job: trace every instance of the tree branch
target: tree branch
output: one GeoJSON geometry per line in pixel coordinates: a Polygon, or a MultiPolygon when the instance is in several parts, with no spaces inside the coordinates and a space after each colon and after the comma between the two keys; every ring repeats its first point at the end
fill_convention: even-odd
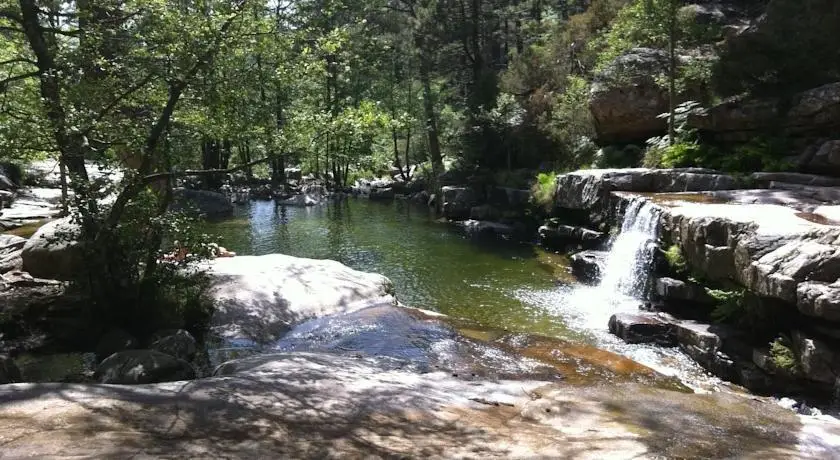
{"type": "Polygon", "coordinates": [[[0,90],[4,89],[6,85],[15,81],[21,80],[29,78],[33,78],[39,76],[40,72],[38,71],[34,71],[28,73],[9,77],[3,80],[0,80],[0,90]]]}
{"type": "Polygon", "coordinates": [[[264,158],[256,160],[234,167],[226,169],[191,170],[175,171],[151,174],[143,177],[141,182],[146,185],[161,179],[191,176],[200,176],[222,174],[228,174],[270,161],[273,157],[269,156],[264,158]]]}
{"type": "Polygon", "coordinates": [[[0,66],[5,65],[17,63],[26,63],[34,65],[37,65],[37,62],[24,58],[13,58],[15,59],[11,59],[4,61],[0,62],[0,66]]]}
{"type": "Polygon", "coordinates": [[[90,126],[83,130],[83,134],[86,135],[94,128],[95,124],[103,118],[123,100],[142,88],[152,81],[156,75],[154,74],[150,74],[139,82],[131,87],[123,93],[118,96],[101,110],[92,120],[90,126]]]}
{"type": "Polygon", "coordinates": [[[10,8],[0,9],[0,18],[4,18],[19,24],[24,24],[22,18],[17,12],[10,8]]]}

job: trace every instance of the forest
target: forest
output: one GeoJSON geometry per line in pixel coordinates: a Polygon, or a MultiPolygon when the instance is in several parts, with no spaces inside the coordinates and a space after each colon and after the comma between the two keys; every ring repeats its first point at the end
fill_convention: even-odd
{"type": "Polygon", "coordinates": [[[738,172],[788,169],[786,143],[771,123],[734,144],[707,137],[688,121],[696,111],[735,97],[786,97],[840,78],[838,7],[832,0],[756,0],[724,3],[722,10],[676,0],[351,0],[258,1],[82,0],[76,1],[2,0],[0,11],[0,159],[11,164],[46,158],[58,159],[65,182],[65,205],[81,224],[90,262],[85,284],[95,299],[133,299],[146,285],[160,282],[156,261],[173,240],[187,241],[190,225],[168,211],[174,187],[186,180],[215,191],[230,177],[285,186],[287,168],[296,166],[339,191],[359,179],[394,175],[406,182],[419,180],[435,191],[449,174],[523,188],[531,184],[537,172],[555,172],[592,167],[637,166],[708,166],[738,172]],[[645,126],[634,126],[645,114],[634,112],[611,127],[612,106],[599,113],[597,95],[628,82],[653,88],[639,99],[655,102],[645,126]],[[125,172],[120,182],[88,178],[86,161],[125,172]],[[752,20],[763,12],[759,26],[752,20]]]}

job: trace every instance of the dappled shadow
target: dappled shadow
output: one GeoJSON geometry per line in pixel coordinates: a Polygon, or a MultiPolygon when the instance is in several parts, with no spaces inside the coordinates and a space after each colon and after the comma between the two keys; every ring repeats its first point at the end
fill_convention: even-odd
{"type": "Polygon", "coordinates": [[[420,374],[393,369],[372,360],[303,353],[265,355],[235,369],[235,375],[195,381],[130,387],[62,384],[14,385],[0,387],[0,429],[3,434],[0,449],[10,456],[77,455],[123,458],[133,456],[268,458],[393,457],[489,457],[516,458],[559,455],[565,458],[640,457],[660,456],[684,458],[759,455],[767,459],[794,447],[799,426],[794,415],[767,403],[730,395],[698,395],[677,393],[634,385],[610,385],[586,389],[527,381],[465,381],[442,373],[420,374]]]}

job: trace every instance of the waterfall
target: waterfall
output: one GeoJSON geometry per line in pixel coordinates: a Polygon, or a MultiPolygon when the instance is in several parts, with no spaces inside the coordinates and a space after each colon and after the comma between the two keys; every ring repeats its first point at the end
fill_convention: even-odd
{"type": "Polygon", "coordinates": [[[609,293],[618,293],[637,298],[643,298],[646,292],[646,287],[652,259],[650,244],[658,238],[658,229],[659,209],[644,198],[637,197],[631,199],[625,213],[620,232],[615,238],[608,256],[606,262],[600,288],[609,293]]]}

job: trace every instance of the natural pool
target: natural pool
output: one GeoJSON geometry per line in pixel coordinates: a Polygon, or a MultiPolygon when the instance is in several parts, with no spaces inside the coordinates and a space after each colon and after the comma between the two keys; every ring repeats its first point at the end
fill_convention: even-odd
{"type": "Polygon", "coordinates": [[[429,210],[401,201],[382,203],[362,199],[348,198],[309,208],[280,207],[269,201],[255,201],[236,207],[234,218],[208,225],[208,231],[221,237],[223,246],[240,254],[255,255],[282,253],[301,257],[334,259],[354,268],[384,274],[393,281],[398,299],[405,305],[431,310],[476,323],[484,328],[542,335],[600,347],[622,354],[666,374],[677,376],[696,389],[709,389],[721,385],[678,350],[644,345],[629,345],[608,334],[607,327],[609,316],[616,311],[637,309],[637,302],[600,287],[579,285],[570,275],[566,256],[545,251],[530,243],[483,235],[469,235],[449,224],[437,220],[429,210]]]}

